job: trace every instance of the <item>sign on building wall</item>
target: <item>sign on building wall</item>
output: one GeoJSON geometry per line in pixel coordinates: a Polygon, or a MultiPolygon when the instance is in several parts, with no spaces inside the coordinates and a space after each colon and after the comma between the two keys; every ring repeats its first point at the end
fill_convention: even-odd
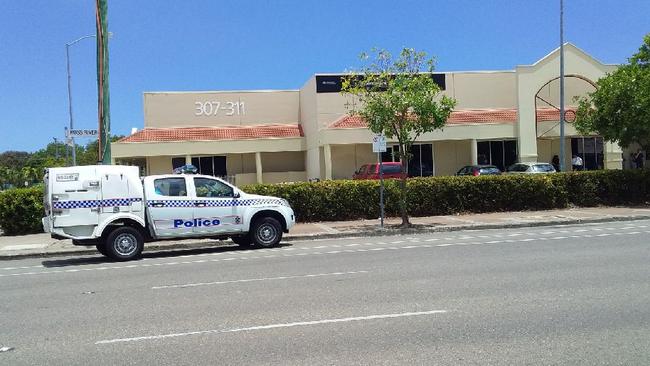
{"type": "MultiPolygon", "coordinates": [[[[337,93],[341,92],[342,86],[342,79],[347,75],[316,75],[316,93],[337,93]]],[[[445,90],[446,83],[445,82],[445,74],[439,74],[435,73],[430,75],[435,83],[439,86],[441,90],[445,90]]]]}
{"type": "Polygon", "coordinates": [[[220,101],[213,100],[209,101],[198,101],[194,102],[194,116],[215,116],[219,115],[232,116],[237,115],[237,116],[245,114],[245,103],[242,101],[220,101]]]}

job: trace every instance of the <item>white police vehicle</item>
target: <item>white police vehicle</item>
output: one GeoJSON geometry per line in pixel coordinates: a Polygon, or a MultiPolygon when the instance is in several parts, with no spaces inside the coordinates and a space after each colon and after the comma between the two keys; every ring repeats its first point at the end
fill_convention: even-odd
{"type": "Polygon", "coordinates": [[[57,239],[71,238],[75,245],[95,245],[99,252],[116,260],[130,260],[140,256],[145,242],[165,239],[196,238],[208,237],[222,239],[230,238],[234,242],[243,246],[269,247],[278,245],[282,237],[295,223],[294,213],[288,202],[281,198],[248,194],[217,178],[210,176],[182,174],[148,176],[141,179],[137,167],[99,165],[53,168],[47,170],[44,179],[45,183],[44,206],[46,216],[42,220],[44,230],[57,239]]]}

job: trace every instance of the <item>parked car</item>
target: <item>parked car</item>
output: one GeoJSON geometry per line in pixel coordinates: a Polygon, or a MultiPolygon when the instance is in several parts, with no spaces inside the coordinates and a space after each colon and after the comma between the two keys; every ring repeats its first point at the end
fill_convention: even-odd
{"type": "Polygon", "coordinates": [[[552,173],[556,172],[556,171],[552,164],[547,163],[529,162],[524,162],[522,163],[516,163],[510,166],[506,169],[506,173],[511,174],[535,174],[552,173]]]}
{"type": "MultiPolygon", "coordinates": [[[[364,164],[353,175],[353,179],[359,180],[366,179],[379,179],[379,164],[364,164]]],[[[401,178],[401,162],[385,162],[381,165],[383,165],[382,173],[384,179],[401,178]]]]}
{"type": "Polygon", "coordinates": [[[468,165],[460,169],[456,174],[456,176],[469,176],[490,175],[499,175],[502,173],[499,168],[493,165],[468,165]]]}

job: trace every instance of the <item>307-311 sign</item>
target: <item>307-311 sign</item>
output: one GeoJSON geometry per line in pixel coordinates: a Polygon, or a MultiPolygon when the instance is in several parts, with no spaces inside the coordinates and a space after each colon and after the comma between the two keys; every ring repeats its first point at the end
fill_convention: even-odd
{"type": "Polygon", "coordinates": [[[229,101],[225,102],[215,101],[195,101],[195,116],[215,116],[221,114],[228,116],[239,115],[245,115],[245,103],[242,101],[233,102],[229,101]]]}

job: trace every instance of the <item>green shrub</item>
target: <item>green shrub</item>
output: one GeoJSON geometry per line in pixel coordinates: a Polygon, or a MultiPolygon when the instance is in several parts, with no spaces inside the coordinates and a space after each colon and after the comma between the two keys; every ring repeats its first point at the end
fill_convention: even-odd
{"type": "MultiPolygon", "coordinates": [[[[408,211],[411,216],[447,215],[451,214],[563,208],[570,204],[578,206],[613,205],[631,205],[644,204],[650,201],[650,170],[605,170],[599,171],[560,173],[545,175],[504,175],[500,176],[415,178],[407,180],[407,199],[408,211]]],[[[379,182],[370,180],[357,181],[349,180],[337,180],[312,183],[271,184],[253,185],[241,187],[245,192],[282,197],[289,201],[295,212],[298,220],[304,222],[367,219],[379,218],[379,182]]],[[[39,187],[12,189],[0,193],[0,227],[6,236],[41,232],[42,202],[43,188],[39,187]]],[[[398,180],[385,180],[385,211],[387,216],[399,216],[398,198],[400,190],[398,180]]]]}
{"type": "MultiPolygon", "coordinates": [[[[578,206],[645,204],[650,198],[650,171],[632,170],[604,170],[598,171],[560,173],[545,175],[514,175],[463,177],[448,176],[442,177],[412,178],[407,181],[407,201],[409,216],[447,215],[451,214],[565,208],[570,204],[578,206]]],[[[340,180],[309,183],[249,185],[241,188],[246,192],[286,198],[294,209],[297,219],[304,222],[317,221],[347,220],[377,218],[379,214],[379,182],[370,180],[361,181],[340,180]]],[[[399,216],[398,202],[399,188],[397,180],[385,180],[385,211],[387,216],[399,216]]]]}
{"type": "Polygon", "coordinates": [[[42,232],[42,228],[41,219],[44,215],[43,204],[43,190],[42,186],[37,186],[30,188],[18,188],[0,192],[0,227],[3,231],[5,235],[17,235],[42,232]]]}

